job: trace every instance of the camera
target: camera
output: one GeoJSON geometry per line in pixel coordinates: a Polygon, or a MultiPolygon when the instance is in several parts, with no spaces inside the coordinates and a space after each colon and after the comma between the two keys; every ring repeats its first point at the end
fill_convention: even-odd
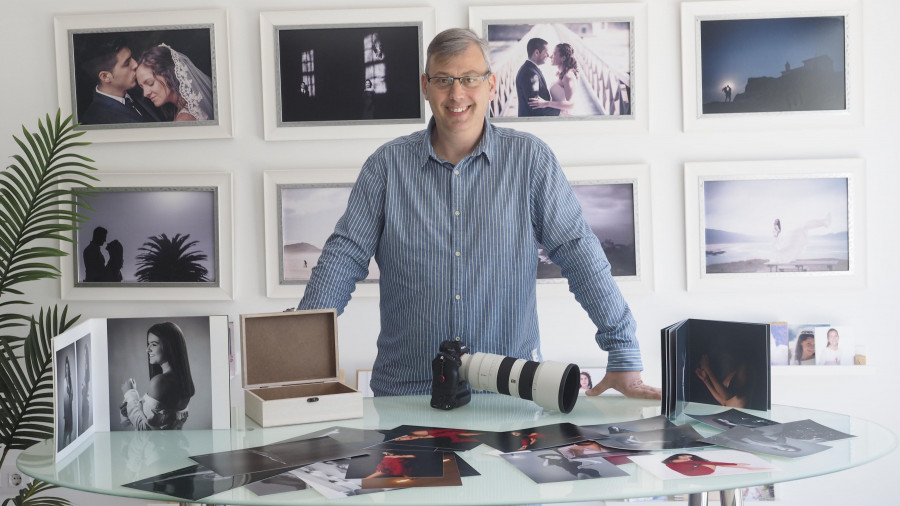
{"type": "Polygon", "coordinates": [[[557,410],[563,413],[569,413],[577,401],[579,390],[580,371],[577,365],[551,361],[537,362],[499,355],[478,352],[470,353],[468,347],[460,341],[444,341],[432,363],[432,390],[431,407],[448,410],[467,404],[471,399],[470,387],[476,390],[485,390],[533,401],[544,408],[557,410]]]}

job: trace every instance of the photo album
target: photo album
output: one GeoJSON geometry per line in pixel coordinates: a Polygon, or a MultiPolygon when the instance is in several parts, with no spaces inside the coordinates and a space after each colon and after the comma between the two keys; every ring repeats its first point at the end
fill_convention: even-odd
{"type": "Polygon", "coordinates": [[[675,416],[682,413],[687,402],[757,410],[769,410],[771,406],[770,357],[770,324],[745,323],[692,319],[688,319],[661,329],[662,373],[662,415],[675,416]]]}
{"type": "Polygon", "coordinates": [[[215,316],[108,318],[89,319],[56,336],[53,340],[55,451],[57,460],[62,460],[95,432],[161,430],[230,429],[228,330],[227,315],[215,316]]]}

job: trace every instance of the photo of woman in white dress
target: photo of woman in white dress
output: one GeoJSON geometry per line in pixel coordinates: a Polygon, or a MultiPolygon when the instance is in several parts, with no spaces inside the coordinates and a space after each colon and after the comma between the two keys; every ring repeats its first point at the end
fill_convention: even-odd
{"type": "Polygon", "coordinates": [[[560,110],[560,116],[570,116],[575,105],[574,96],[578,80],[579,66],[574,54],[574,48],[568,43],[557,44],[551,57],[551,64],[558,69],[557,74],[558,80],[549,87],[549,92],[551,97],[549,101],[536,97],[529,100],[532,109],[553,108],[560,110]]]}

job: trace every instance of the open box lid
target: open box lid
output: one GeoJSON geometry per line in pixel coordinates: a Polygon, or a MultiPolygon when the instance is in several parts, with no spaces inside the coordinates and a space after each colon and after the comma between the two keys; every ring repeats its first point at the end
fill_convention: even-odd
{"type": "Polygon", "coordinates": [[[338,381],[338,363],[336,309],[321,310],[301,310],[285,312],[241,315],[242,369],[242,383],[244,388],[286,385],[319,382],[338,381]]]}

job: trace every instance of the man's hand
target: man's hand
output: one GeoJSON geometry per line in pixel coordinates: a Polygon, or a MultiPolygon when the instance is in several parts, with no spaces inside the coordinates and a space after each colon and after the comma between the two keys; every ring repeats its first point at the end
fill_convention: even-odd
{"type": "Polygon", "coordinates": [[[661,399],[661,390],[643,383],[640,371],[607,371],[602,380],[592,388],[585,393],[590,396],[596,396],[611,388],[623,393],[627,397],[649,399],[661,399]]]}

